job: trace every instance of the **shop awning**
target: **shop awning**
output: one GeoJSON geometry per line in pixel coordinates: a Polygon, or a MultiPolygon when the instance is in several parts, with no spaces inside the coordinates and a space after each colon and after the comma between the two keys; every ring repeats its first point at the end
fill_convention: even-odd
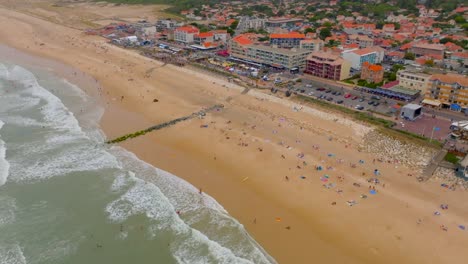
{"type": "Polygon", "coordinates": [[[436,100],[429,99],[425,99],[421,102],[424,104],[426,104],[438,107],[438,106],[442,105],[440,104],[442,103],[436,100]]]}

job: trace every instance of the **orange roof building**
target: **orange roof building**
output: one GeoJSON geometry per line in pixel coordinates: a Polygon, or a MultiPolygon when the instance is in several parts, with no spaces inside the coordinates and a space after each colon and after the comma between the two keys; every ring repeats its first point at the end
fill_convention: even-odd
{"type": "Polygon", "coordinates": [[[174,31],[174,37],[175,41],[187,44],[190,44],[194,42],[194,39],[195,35],[199,34],[199,29],[195,27],[191,26],[185,26],[177,28],[174,31]]]}
{"type": "Polygon", "coordinates": [[[366,61],[362,64],[361,73],[361,79],[363,79],[370,83],[379,83],[383,81],[384,72],[384,68],[380,65],[372,64],[366,61]]]}
{"type": "Polygon", "coordinates": [[[300,41],[305,39],[305,34],[303,34],[295,32],[290,32],[292,33],[278,34],[270,34],[270,44],[273,45],[277,45],[278,47],[285,48],[296,48],[300,46],[300,41]]]}

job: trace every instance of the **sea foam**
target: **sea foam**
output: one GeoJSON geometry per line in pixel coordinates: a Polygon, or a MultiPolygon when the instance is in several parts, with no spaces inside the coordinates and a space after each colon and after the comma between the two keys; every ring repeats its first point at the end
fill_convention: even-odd
{"type": "MultiPolygon", "coordinates": [[[[5,142],[0,138],[0,186],[4,185],[6,183],[9,173],[10,164],[9,163],[6,159],[6,149],[5,142]]],[[[0,131],[3,126],[5,124],[0,120],[0,131]]]]}
{"type": "Polygon", "coordinates": [[[0,244],[0,263],[3,264],[25,264],[27,263],[20,246],[18,244],[8,245],[4,245],[0,244]]]}
{"type": "Polygon", "coordinates": [[[262,250],[261,246],[254,241],[239,222],[230,216],[224,208],[211,197],[205,194],[201,195],[194,186],[170,173],[155,167],[139,159],[134,154],[119,147],[113,147],[109,150],[122,163],[121,167],[134,171],[129,174],[116,177],[113,186],[113,190],[122,190],[122,186],[131,186],[120,198],[108,205],[106,209],[111,220],[121,223],[132,215],[143,214],[154,221],[149,230],[151,236],[158,236],[163,230],[168,230],[177,235],[176,243],[171,244],[171,250],[179,263],[276,263],[274,259],[262,250]],[[181,217],[175,212],[181,211],[181,217]]]}

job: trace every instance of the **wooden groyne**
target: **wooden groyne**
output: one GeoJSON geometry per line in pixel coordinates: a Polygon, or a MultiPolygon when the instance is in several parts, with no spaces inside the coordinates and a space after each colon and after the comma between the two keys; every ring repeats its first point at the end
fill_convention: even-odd
{"type": "Polygon", "coordinates": [[[112,144],[122,142],[129,139],[144,135],[147,133],[174,125],[180,122],[188,120],[196,117],[205,116],[207,112],[208,112],[224,108],[224,105],[220,104],[218,104],[202,110],[191,114],[187,116],[182,117],[150,127],[149,128],[132,133],[124,135],[120,137],[110,140],[105,143],[110,144],[112,144]]]}

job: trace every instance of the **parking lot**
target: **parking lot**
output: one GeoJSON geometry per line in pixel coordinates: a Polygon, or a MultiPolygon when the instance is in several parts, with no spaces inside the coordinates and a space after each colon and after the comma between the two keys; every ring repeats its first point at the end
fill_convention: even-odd
{"type": "Polygon", "coordinates": [[[295,92],[318,99],[341,105],[358,110],[365,111],[371,110],[377,112],[388,114],[392,114],[395,110],[391,107],[396,104],[394,101],[369,94],[357,91],[351,91],[347,89],[341,88],[333,88],[317,87],[311,84],[307,84],[302,88],[296,88],[295,92]]]}

